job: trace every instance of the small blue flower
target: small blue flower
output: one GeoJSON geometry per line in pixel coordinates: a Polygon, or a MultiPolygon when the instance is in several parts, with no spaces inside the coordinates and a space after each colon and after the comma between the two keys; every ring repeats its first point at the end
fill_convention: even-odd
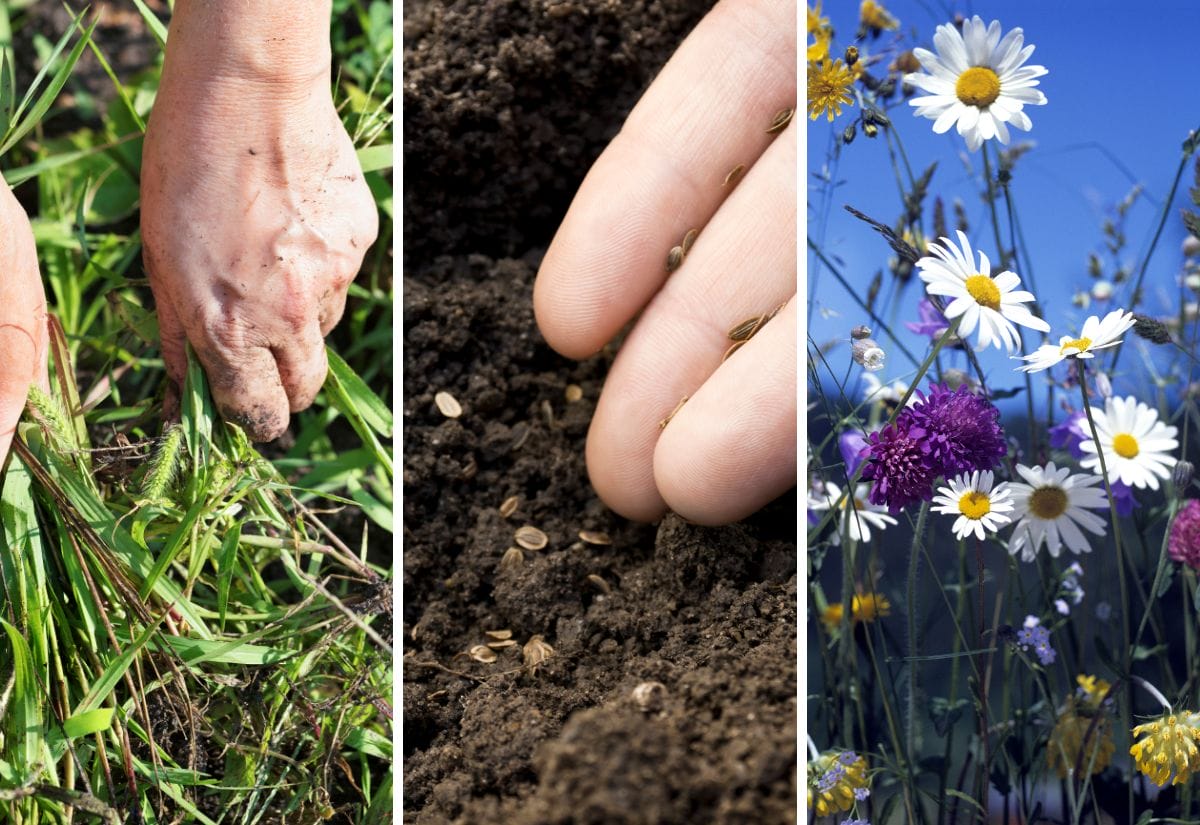
{"type": "Polygon", "coordinates": [[[860,788],[856,788],[854,791],[855,798],[859,801],[863,801],[867,799],[870,795],[870,790],[865,787],[860,788]]]}

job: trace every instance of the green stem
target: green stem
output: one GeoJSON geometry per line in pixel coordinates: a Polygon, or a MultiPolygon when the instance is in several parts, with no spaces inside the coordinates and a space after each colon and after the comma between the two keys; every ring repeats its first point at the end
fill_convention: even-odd
{"type": "MultiPolygon", "coordinates": [[[[1121,605],[1121,619],[1123,642],[1121,658],[1122,676],[1125,680],[1119,703],[1122,725],[1125,730],[1131,730],[1132,692],[1132,677],[1130,665],[1131,639],[1129,621],[1129,602],[1123,549],[1115,501],[1107,469],[1104,450],[1100,442],[1088,396],[1086,365],[1085,361],[1076,359],[1082,402],[1093,441],[1096,445],[1101,472],[1109,502],[1110,517],[1115,543],[1121,605]]],[[[1134,822],[1134,807],[1133,784],[1131,780],[1128,786],[1128,822],[1134,822]]]]}
{"type": "Polygon", "coordinates": [[[920,552],[922,546],[926,519],[929,508],[929,502],[923,502],[920,508],[911,546],[908,571],[907,614],[909,653],[910,660],[908,670],[909,679],[907,701],[906,738],[907,757],[911,766],[917,763],[916,745],[917,713],[917,697],[919,661],[917,657],[920,655],[917,633],[916,594],[920,552]]]}

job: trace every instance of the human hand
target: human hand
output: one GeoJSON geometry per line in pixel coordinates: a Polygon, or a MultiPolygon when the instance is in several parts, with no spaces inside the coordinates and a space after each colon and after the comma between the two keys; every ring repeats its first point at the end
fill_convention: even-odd
{"type": "Polygon", "coordinates": [[[776,111],[796,105],[796,10],[793,2],[739,0],[717,4],[679,48],[585,178],[544,258],[534,289],[535,315],[547,342],[560,353],[577,359],[593,355],[640,311],[637,324],[624,342],[603,389],[588,436],[587,459],[592,486],[613,510],[634,520],[655,521],[668,507],[691,521],[708,524],[728,523],[748,515],[796,483],[796,414],[796,137],[791,124],[776,136],[766,132],[776,111]],[[777,315],[725,362],[722,357],[732,344],[726,333],[738,323],[781,307],[777,315]],[[684,262],[672,275],[665,270],[668,253],[692,228],[701,230],[684,262]],[[741,163],[746,167],[740,179],[723,185],[726,175],[741,163]],[[689,398],[664,428],[659,425],[685,396],[689,398]]]}
{"type": "Polygon", "coordinates": [[[44,293],[38,266],[35,243],[29,219],[7,185],[0,180],[0,274],[0,343],[0,468],[4,463],[30,388],[35,384],[48,391],[46,370],[48,343],[47,314],[44,293]]]}
{"type": "Polygon", "coordinates": [[[342,317],[347,290],[378,230],[378,214],[352,146],[332,103],[328,70],[328,9],[324,9],[324,56],[293,45],[308,62],[296,76],[261,77],[254,66],[224,60],[229,35],[203,34],[203,26],[229,23],[216,18],[225,11],[188,5],[189,18],[173,21],[162,81],[149,124],[143,151],[141,220],[146,268],[156,300],[165,364],[172,379],[181,384],[186,370],[185,342],[190,342],[206,373],[217,409],[256,441],[273,440],[286,430],[289,414],[311,405],[328,372],[323,339],[342,317]]]}

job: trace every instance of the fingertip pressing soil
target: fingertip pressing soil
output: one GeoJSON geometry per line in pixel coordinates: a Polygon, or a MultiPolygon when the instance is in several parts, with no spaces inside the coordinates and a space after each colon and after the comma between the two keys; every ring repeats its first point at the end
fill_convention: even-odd
{"type": "Polygon", "coordinates": [[[556,356],[538,334],[530,300],[537,264],[582,177],[658,69],[711,4],[702,2],[563,2],[513,0],[493,3],[405,3],[404,556],[404,820],[415,823],[606,823],[791,823],[796,811],[796,509],[792,493],[745,523],[717,529],[696,527],[670,515],[658,526],[629,523],[605,508],[588,484],[583,454],[587,428],[615,349],[580,364],[556,356]],[[514,532],[530,524],[548,536],[543,549],[519,548],[514,532]],[[537,636],[554,651],[533,671],[522,650],[537,636]],[[451,394],[463,412],[449,418],[434,400],[441,391],[451,394]],[[499,506],[514,495],[520,503],[506,518],[499,506]],[[566,387],[580,387],[582,399],[567,401],[566,387]]]}

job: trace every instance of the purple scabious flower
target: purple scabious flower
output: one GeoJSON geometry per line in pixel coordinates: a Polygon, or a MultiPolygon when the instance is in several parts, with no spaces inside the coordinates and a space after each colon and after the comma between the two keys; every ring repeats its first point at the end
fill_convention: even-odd
{"type": "Polygon", "coordinates": [[[873,482],[868,499],[872,504],[888,506],[889,513],[895,514],[905,507],[932,499],[934,482],[940,473],[940,468],[933,460],[927,441],[927,430],[914,424],[907,408],[893,423],[868,437],[867,456],[868,462],[862,473],[862,479],[873,482]]]}
{"type": "Polygon", "coordinates": [[[1050,444],[1053,449],[1067,449],[1072,457],[1076,459],[1082,459],[1084,454],[1080,447],[1082,442],[1091,438],[1085,412],[1080,410],[1070,413],[1064,421],[1059,424],[1049,428],[1050,444]]]}
{"type": "Polygon", "coordinates": [[[1190,499],[1181,508],[1171,526],[1168,542],[1168,552],[1171,559],[1200,570],[1200,500],[1190,499]]]}
{"type": "Polygon", "coordinates": [[[839,436],[838,444],[841,455],[845,463],[847,478],[853,478],[856,471],[865,459],[865,452],[868,445],[867,439],[858,430],[850,429],[845,431],[839,436]]]}
{"type": "Polygon", "coordinates": [[[950,478],[961,474],[994,469],[1007,452],[1005,433],[999,422],[999,412],[989,401],[973,393],[965,384],[953,391],[941,384],[931,384],[928,397],[918,391],[919,401],[902,414],[909,416],[913,423],[927,432],[926,444],[940,475],[950,478]]]}
{"type": "Polygon", "coordinates": [[[949,328],[949,323],[943,315],[928,298],[922,298],[918,304],[918,311],[919,321],[915,323],[911,322],[905,322],[906,327],[915,334],[928,336],[932,342],[936,342],[943,332],[949,328]]]}

